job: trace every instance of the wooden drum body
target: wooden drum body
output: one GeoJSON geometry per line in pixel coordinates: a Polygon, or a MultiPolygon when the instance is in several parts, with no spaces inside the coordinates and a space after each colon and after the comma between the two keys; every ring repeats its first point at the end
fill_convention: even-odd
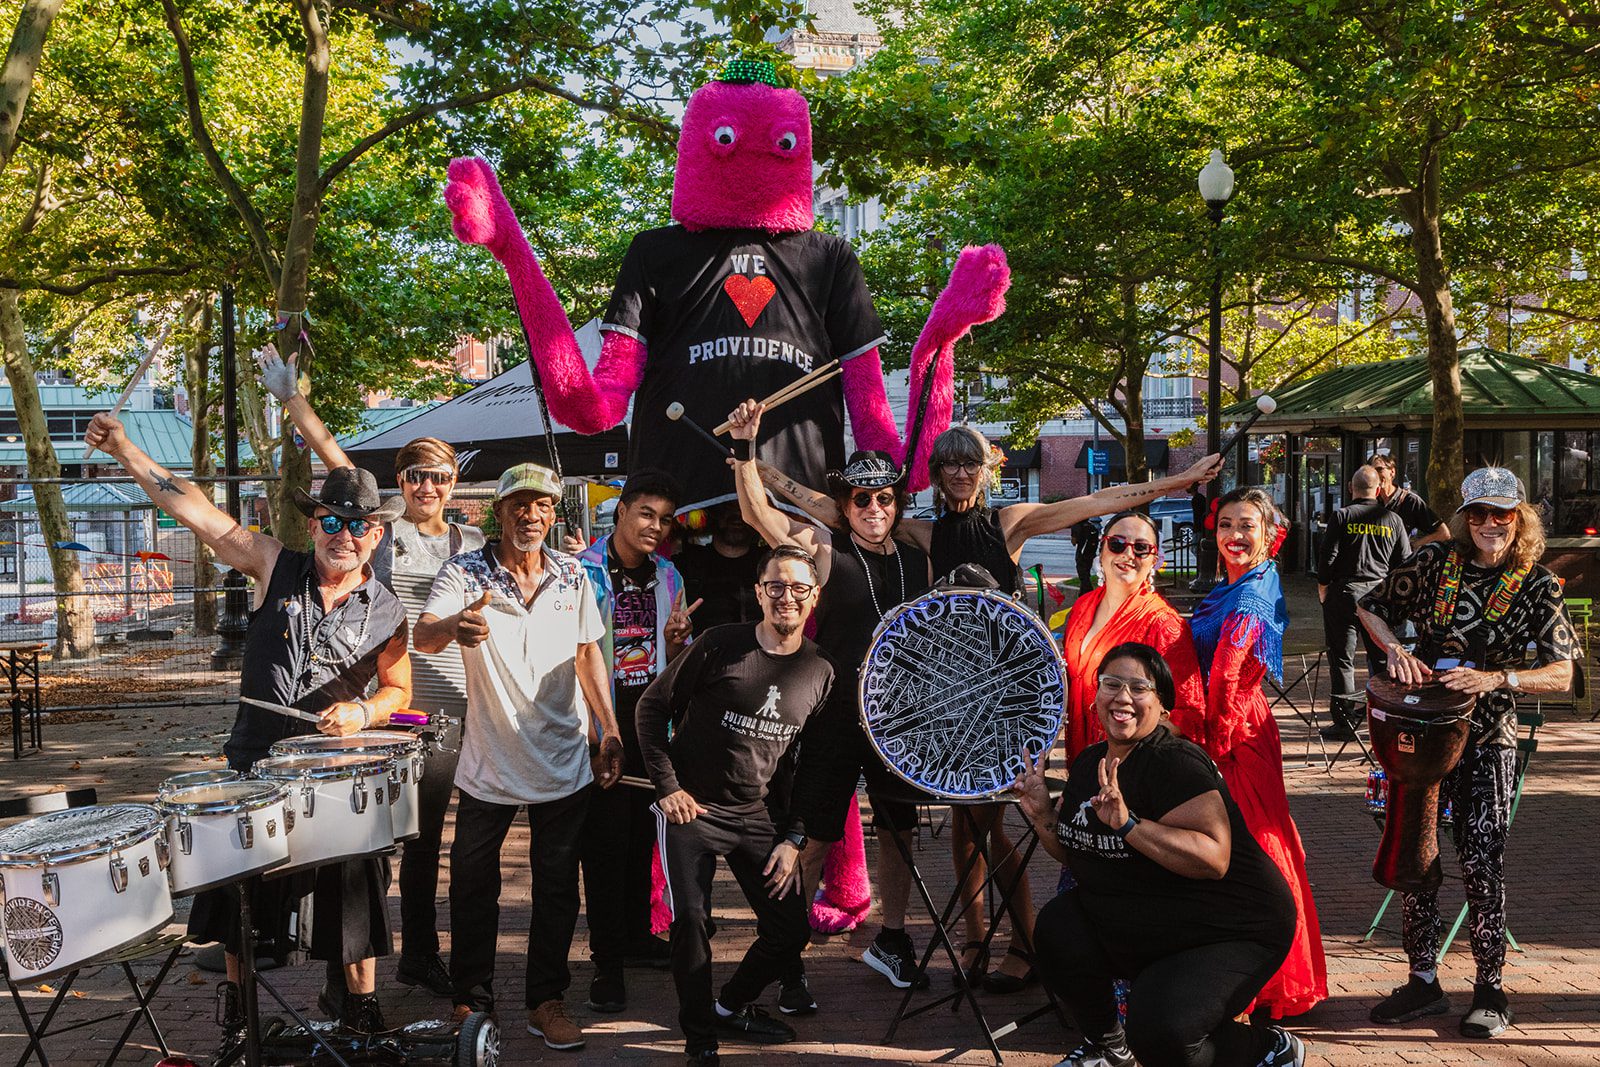
{"type": "Polygon", "coordinates": [[[1450,690],[1438,682],[1408,687],[1381,676],[1368,681],[1368,712],[1373,751],[1388,777],[1388,809],[1381,843],[1373,865],[1373,878],[1388,888],[1407,893],[1430,892],[1443,881],[1437,839],[1440,784],[1460,761],[1469,739],[1475,696],[1450,690]]]}

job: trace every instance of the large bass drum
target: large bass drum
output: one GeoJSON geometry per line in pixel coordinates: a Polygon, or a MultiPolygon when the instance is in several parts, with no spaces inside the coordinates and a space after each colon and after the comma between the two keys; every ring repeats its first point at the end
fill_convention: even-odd
{"type": "Polygon", "coordinates": [[[1441,783],[1461,759],[1468,741],[1475,696],[1454,691],[1437,682],[1408,687],[1385,677],[1374,677],[1367,683],[1368,711],[1373,751],[1388,779],[1387,815],[1379,850],[1373,862],[1373,879],[1390,889],[1409,893],[1432,892],[1443,880],[1437,842],[1441,783]]]}
{"type": "Polygon", "coordinates": [[[894,609],[880,622],[860,674],[861,723],[884,764],[900,778],[937,798],[974,801],[1006,792],[1022,769],[1022,751],[1039,752],[1053,746],[1063,724],[1065,698],[1064,667],[1050,633],[1040,620],[1010,597],[991,590],[936,590],[894,609]]]}

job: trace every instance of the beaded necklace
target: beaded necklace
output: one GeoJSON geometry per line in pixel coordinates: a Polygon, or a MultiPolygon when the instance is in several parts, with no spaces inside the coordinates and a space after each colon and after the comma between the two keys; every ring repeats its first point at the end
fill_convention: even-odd
{"type": "MultiPolygon", "coordinates": [[[[350,655],[334,657],[331,638],[338,628],[330,628],[329,637],[318,640],[317,631],[321,628],[313,620],[313,595],[315,571],[308,573],[297,604],[300,610],[289,614],[303,614],[305,620],[301,631],[297,660],[304,666],[298,675],[301,686],[309,686],[314,682],[321,668],[327,667],[330,672],[350,661],[350,655]]],[[[358,632],[352,646],[353,652],[358,653],[364,645],[371,617],[372,603],[369,597],[364,599],[363,611],[358,632]]],[[[330,613],[325,613],[324,622],[330,613]]]]}
{"type": "MultiPolygon", "coordinates": [[[[1454,618],[1455,608],[1459,597],[1464,566],[1463,552],[1457,547],[1453,547],[1445,561],[1434,605],[1433,622],[1441,628],[1449,627],[1454,618]]],[[[1484,617],[1487,622],[1496,622],[1505,615],[1531,569],[1528,564],[1502,571],[1486,606],[1484,617]]]]}
{"type": "MultiPolygon", "coordinates": [[[[872,574],[872,569],[860,547],[855,541],[853,535],[847,534],[850,545],[861,565],[868,588],[870,598],[876,612],[876,617],[881,620],[886,612],[885,606],[880,605],[872,574]]],[[[892,607],[904,602],[906,598],[906,587],[900,550],[896,543],[892,554],[896,564],[898,583],[899,597],[888,606],[892,607]]]]}

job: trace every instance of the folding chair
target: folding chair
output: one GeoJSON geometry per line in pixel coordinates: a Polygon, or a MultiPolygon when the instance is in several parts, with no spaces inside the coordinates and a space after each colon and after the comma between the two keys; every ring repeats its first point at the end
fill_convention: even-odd
{"type": "Polygon", "coordinates": [[[1330,697],[1330,717],[1337,721],[1341,718],[1351,726],[1353,735],[1343,740],[1339,748],[1328,762],[1327,769],[1329,773],[1351,744],[1357,745],[1363,760],[1370,765],[1376,765],[1367,742],[1362,736],[1362,730],[1366,728],[1365,701],[1362,697],[1350,695],[1330,697]],[[1339,703],[1339,707],[1335,708],[1334,703],[1339,703]]]}
{"type": "MultiPolygon", "coordinates": [[[[49,1005],[37,1020],[29,1013],[19,987],[12,980],[0,957],[0,971],[21,1020],[28,1043],[16,1065],[21,1067],[36,1057],[41,1067],[50,1067],[43,1045],[43,1040],[115,1019],[127,1019],[126,1026],[101,1063],[114,1064],[142,1019],[147,1025],[164,1057],[171,1052],[149,1007],[185,945],[185,934],[155,934],[140,943],[96,957],[60,977],[49,1005]],[[133,998],[133,1006],[51,1029],[51,1025],[83,968],[119,965],[133,998]],[[142,986],[131,965],[137,961],[165,956],[149,985],[142,986]]],[[[94,805],[97,799],[96,789],[85,788],[0,801],[0,820],[94,805]]]]}
{"type": "Polygon", "coordinates": [[[1327,747],[1316,722],[1316,696],[1327,650],[1323,648],[1316,651],[1315,657],[1309,660],[1305,652],[1299,653],[1301,673],[1282,686],[1268,674],[1266,680],[1276,693],[1269,706],[1269,711],[1286,704],[1291,710],[1307,727],[1304,762],[1310,766],[1310,748],[1314,737],[1321,748],[1325,766],[1327,762],[1327,747]],[[1307,684],[1306,707],[1302,708],[1292,693],[1303,682],[1307,684]]]}

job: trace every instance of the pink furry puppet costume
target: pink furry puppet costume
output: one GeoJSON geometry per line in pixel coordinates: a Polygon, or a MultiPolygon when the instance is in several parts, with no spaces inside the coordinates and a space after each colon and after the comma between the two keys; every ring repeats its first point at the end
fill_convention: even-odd
{"type": "Polygon", "coordinates": [[[820,933],[835,934],[852,930],[866,918],[871,906],[871,892],[858,799],[852,796],[849,810],[845,817],[843,838],[831,845],[825,859],[821,883],[810,908],[809,919],[811,927],[820,933]]]}
{"type": "MultiPolygon", "coordinates": [[[[682,123],[672,207],[676,224],[638,233],[627,252],[602,326],[605,336],[598,364],[589,371],[567,319],[488,163],[475,157],[452,160],[445,196],[459,240],[486,246],[506,270],[555,419],[582,433],[597,433],[621,423],[634,400],[629,468],[663,467],[685,487],[681,512],[735,498],[731,475],[687,425],[665,418],[666,407],[679,401],[690,419],[709,429],[745,398],[765,396],[837,358],[843,377],[788,402],[765,420],[758,456],[806,485],[821,486],[826,470],[844,466],[844,401],[857,447],[905,454],[885,393],[879,351],[884,335],[854,253],[846,240],[814,230],[811,129],[808,102],[796,91],[779,87],[771,64],[739,60],[691,96],[682,123]]],[[[948,426],[952,407],[953,346],[975,326],[1001,314],[1010,274],[1001,248],[964,248],[912,353],[911,397],[921,397],[924,375],[936,376],[916,455],[926,458],[933,438],[948,426]]],[[[911,471],[913,489],[926,484],[925,469],[911,471]]]]}

